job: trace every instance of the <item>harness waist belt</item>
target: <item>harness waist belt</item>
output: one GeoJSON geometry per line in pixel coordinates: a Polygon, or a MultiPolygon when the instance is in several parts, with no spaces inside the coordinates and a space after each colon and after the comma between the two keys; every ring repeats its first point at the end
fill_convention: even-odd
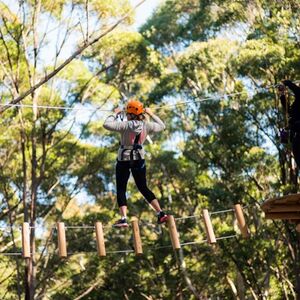
{"type": "Polygon", "coordinates": [[[130,150],[130,160],[133,161],[134,159],[134,151],[137,156],[138,156],[138,160],[140,160],[142,159],[139,150],[143,148],[141,144],[138,144],[138,143],[140,136],[141,133],[140,133],[136,135],[134,140],[133,145],[126,146],[126,147],[123,145],[121,145],[121,149],[123,149],[121,153],[121,159],[122,161],[124,157],[124,153],[126,150],[130,150]]]}
{"type": "Polygon", "coordinates": [[[130,160],[132,161],[134,160],[134,156],[133,152],[135,151],[136,155],[138,156],[138,160],[142,160],[140,152],[138,150],[143,148],[142,145],[136,144],[132,145],[134,146],[128,146],[131,148],[125,148],[121,146],[121,149],[123,149],[121,153],[121,160],[125,159],[124,158],[124,153],[126,150],[130,150],[130,160]]]}
{"type": "Polygon", "coordinates": [[[129,150],[135,150],[144,148],[141,146],[143,145],[130,145],[126,146],[122,145],[121,144],[120,149],[129,150]]]}

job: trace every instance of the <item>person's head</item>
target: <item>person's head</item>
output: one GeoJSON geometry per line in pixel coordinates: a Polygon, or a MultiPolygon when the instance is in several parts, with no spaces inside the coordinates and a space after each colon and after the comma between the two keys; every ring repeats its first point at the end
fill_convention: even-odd
{"type": "Polygon", "coordinates": [[[144,113],[144,109],[143,105],[140,101],[131,99],[131,100],[128,101],[126,108],[127,119],[130,120],[144,120],[145,118],[144,113]]]}

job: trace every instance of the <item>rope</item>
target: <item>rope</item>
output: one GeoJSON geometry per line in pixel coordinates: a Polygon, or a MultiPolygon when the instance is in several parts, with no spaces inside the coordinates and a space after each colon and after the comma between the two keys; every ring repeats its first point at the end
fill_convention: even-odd
{"type": "MultiPolygon", "coordinates": [[[[64,110],[81,111],[81,110],[92,111],[97,110],[98,112],[100,111],[107,112],[111,112],[111,110],[97,109],[97,107],[91,108],[83,107],[78,108],[76,107],[58,106],[39,105],[23,104],[6,104],[0,103],[0,106],[19,107],[28,108],[32,108],[51,109],[64,110]]],[[[100,107],[100,106],[98,107],[99,109],[100,107]]]]}
{"type": "MultiPolygon", "coordinates": [[[[216,211],[208,213],[211,215],[215,215],[223,213],[231,212],[235,210],[233,209],[228,209],[226,210],[216,211]]],[[[181,220],[193,218],[200,218],[203,216],[199,215],[192,215],[190,216],[175,218],[176,221],[181,220]]],[[[244,207],[243,208],[243,209],[247,207],[246,206],[244,207]]]]}
{"type": "Polygon", "coordinates": [[[82,228],[87,229],[95,229],[95,226],[83,225],[81,226],[65,226],[65,228],[70,229],[84,229],[82,228]]]}
{"type": "MultiPolygon", "coordinates": [[[[68,225],[64,227],[66,228],[64,229],[95,229],[95,226],[87,225],[68,225]]],[[[193,241],[181,243],[180,246],[185,246],[190,245],[201,244],[207,242],[207,238],[206,240],[198,241],[193,241]]],[[[7,225],[9,226],[4,226],[0,227],[0,230],[17,229],[19,230],[23,227],[16,225],[7,225]]],[[[130,249],[131,250],[125,250],[107,251],[106,253],[110,254],[125,253],[130,253],[135,251],[130,249]]],[[[5,253],[0,253],[0,255],[9,256],[20,256],[23,254],[19,252],[3,252],[5,253]]],[[[170,245],[164,245],[166,246],[161,246],[149,248],[145,251],[163,249],[168,248],[172,248],[172,246],[170,245]]],[[[210,213],[210,215],[217,214],[225,213],[233,211],[233,209],[226,209],[228,210],[215,211],[210,213]]],[[[175,218],[175,220],[182,220],[192,218],[196,218],[201,217],[198,215],[191,215],[193,216],[188,216],[179,218],[175,218]]],[[[236,233],[235,235],[233,235],[221,237],[216,238],[216,240],[230,239],[231,238],[237,237],[236,233]]],[[[140,225],[143,226],[156,225],[158,224],[150,223],[144,223],[140,225]]],[[[30,229],[37,228],[44,228],[44,226],[29,226],[30,229]]],[[[103,226],[103,228],[113,228],[113,226],[109,224],[103,226]]],[[[68,255],[77,254],[82,253],[80,252],[76,253],[69,252],[68,255]]],[[[48,229],[52,230],[58,228],[53,226],[48,229]]],[[[83,253],[98,253],[96,252],[82,252],[83,253]]]]}
{"type": "MultiPolygon", "coordinates": [[[[108,112],[114,112],[111,110],[100,109],[94,108],[90,108],[84,107],[78,108],[74,107],[62,106],[40,105],[22,104],[6,104],[0,103],[0,106],[19,107],[27,108],[31,108],[50,109],[64,110],[81,111],[81,110],[90,111],[97,109],[97,111],[108,112]]],[[[239,95],[247,93],[246,91],[242,91],[244,92],[240,92],[228,94],[218,95],[210,97],[202,98],[198,100],[190,100],[179,102],[173,104],[169,104],[157,106],[156,105],[153,109],[169,108],[170,107],[183,105],[187,103],[193,103],[202,102],[210,100],[219,100],[226,97],[231,97],[235,95],[239,95]]]]}
{"type": "Polygon", "coordinates": [[[224,213],[231,212],[235,210],[233,209],[229,209],[220,211],[212,212],[211,211],[210,215],[214,215],[224,213]]]}
{"type": "Polygon", "coordinates": [[[201,241],[187,242],[179,244],[182,246],[189,245],[191,245],[198,244],[207,242],[207,239],[201,241]]]}
{"type": "Polygon", "coordinates": [[[236,233],[235,235],[226,236],[217,238],[215,239],[218,240],[228,239],[232,238],[237,237],[236,233]]]}
{"type": "Polygon", "coordinates": [[[133,250],[120,250],[116,251],[111,251],[105,252],[110,254],[121,253],[130,253],[135,251],[133,250]]]}
{"type": "MultiPolygon", "coordinates": [[[[88,225],[82,224],[84,225],[65,225],[66,230],[67,229],[94,229],[95,227],[94,225],[86,224],[88,225]]],[[[17,229],[19,230],[23,227],[20,225],[16,225],[10,226],[12,225],[8,225],[6,226],[1,226],[0,229],[4,231],[12,228],[13,229],[17,229]]],[[[192,215],[188,216],[175,218],[176,221],[178,221],[193,218],[200,218],[203,216],[199,215],[192,215]]],[[[226,209],[228,210],[223,210],[210,212],[210,215],[213,215],[225,213],[230,212],[235,210],[233,209],[226,209]]],[[[139,225],[141,226],[154,226],[158,225],[157,223],[145,222],[144,222],[139,225]]],[[[40,226],[36,225],[34,226],[29,226],[30,230],[31,229],[45,228],[45,226],[40,226]]],[[[110,224],[105,224],[101,227],[106,228],[114,228],[114,226],[110,224]]],[[[54,226],[50,226],[49,229],[55,229],[58,227],[54,226]]],[[[249,205],[241,207],[244,209],[248,207],[248,206],[249,205]]],[[[132,226],[128,223],[128,227],[132,226]]]]}
{"type": "MultiPolygon", "coordinates": [[[[180,243],[180,246],[185,246],[198,244],[202,244],[208,241],[207,240],[206,238],[205,240],[199,241],[192,241],[188,242],[180,243]]],[[[129,253],[131,253],[135,251],[131,249],[126,249],[124,250],[106,251],[106,254],[129,253]]],[[[163,245],[165,246],[161,246],[146,248],[146,251],[153,250],[157,250],[161,249],[172,248],[172,245],[163,245]]],[[[20,252],[2,252],[4,253],[0,253],[0,255],[9,256],[20,256],[23,254],[20,252]]],[[[68,252],[68,255],[81,254],[94,254],[98,253],[97,251],[81,252],[83,251],[79,252],[68,252]]],[[[231,235],[229,236],[225,236],[216,238],[216,240],[220,240],[234,238],[238,236],[236,235],[231,235]]]]}
{"type": "MultiPolygon", "coordinates": [[[[5,103],[7,104],[0,103],[0,107],[2,106],[17,107],[32,108],[34,107],[42,109],[47,109],[68,110],[74,110],[79,111],[83,110],[88,111],[93,111],[96,109],[99,111],[106,112],[112,112],[112,110],[99,109],[95,108],[79,107],[81,108],[66,106],[60,106],[42,105],[20,104],[15,104],[5,103]]],[[[210,100],[219,100],[223,98],[230,97],[238,95],[246,94],[248,92],[246,91],[241,91],[243,92],[239,92],[227,94],[213,96],[197,99],[199,100],[190,100],[179,102],[172,104],[168,104],[164,105],[156,106],[152,109],[170,108],[170,107],[183,105],[187,103],[193,103],[202,102],[210,100]]],[[[279,86],[278,85],[278,84],[275,84],[264,87],[257,87],[253,90],[268,89],[279,86]]],[[[296,83],[300,82],[299,80],[294,81],[294,83],[296,83]]]]}
{"type": "MultiPolygon", "coordinates": [[[[95,229],[95,226],[93,225],[69,225],[71,226],[65,225],[65,229],[95,229]]],[[[8,226],[0,227],[0,230],[5,231],[11,229],[21,230],[22,228],[22,226],[14,226],[6,225],[8,226]]],[[[57,229],[57,226],[49,226],[51,227],[44,226],[40,225],[42,226],[34,225],[36,226],[29,226],[30,229],[37,229],[46,228],[51,230],[56,229],[57,229]]],[[[109,224],[101,226],[104,228],[114,228],[114,226],[110,224],[109,224]]],[[[128,224],[129,227],[132,225],[128,224]]]]}
{"type": "MultiPolygon", "coordinates": [[[[126,253],[135,252],[133,251],[135,250],[129,249],[125,249],[127,250],[122,250],[110,251],[106,251],[106,254],[124,253],[126,253]]],[[[71,255],[84,254],[95,254],[99,253],[96,251],[88,251],[86,252],[81,251],[77,252],[68,252],[67,255],[71,255]]]]}

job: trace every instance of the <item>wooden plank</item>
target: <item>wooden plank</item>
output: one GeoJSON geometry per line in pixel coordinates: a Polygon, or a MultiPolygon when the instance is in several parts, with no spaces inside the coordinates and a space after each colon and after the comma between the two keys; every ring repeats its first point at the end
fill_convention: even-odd
{"type": "Polygon", "coordinates": [[[272,202],[270,201],[271,202],[267,201],[269,202],[264,202],[261,206],[262,210],[264,211],[269,210],[272,205],[272,202]]]}
{"type": "Polygon", "coordinates": [[[63,222],[57,222],[57,226],[58,240],[59,256],[62,258],[66,258],[67,256],[66,236],[65,231],[65,226],[63,222]]]}
{"type": "Polygon", "coordinates": [[[30,227],[28,222],[26,222],[22,224],[22,254],[23,258],[30,258],[30,227]]]}
{"type": "Polygon", "coordinates": [[[207,209],[203,209],[203,219],[204,217],[205,228],[207,236],[208,243],[212,244],[216,243],[216,240],[213,228],[210,217],[209,213],[207,209]]]}
{"type": "Polygon", "coordinates": [[[300,212],[300,205],[284,205],[280,204],[282,205],[277,205],[271,206],[267,212],[271,213],[280,212],[300,212]]]}
{"type": "Polygon", "coordinates": [[[281,197],[271,198],[264,202],[261,206],[262,210],[266,213],[281,212],[295,212],[299,211],[300,213],[300,194],[289,194],[291,195],[286,195],[281,197]]]}
{"type": "Polygon", "coordinates": [[[101,222],[96,222],[95,225],[96,236],[97,250],[99,256],[101,257],[106,256],[105,242],[104,237],[103,231],[103,227],[101,222]]]}
{"type": "Polygon", "coordinates": [[[300,223],[300,219],[292,219],[294,220],[289,220],[290,223],[295,223],[296,224],[300,223]]]}
{"type": "Polygon", "coordinates": [[[239,228],[243,237],[244,238],[248,238],[250,237],[250,233],[245,220],[242,208],[240,204],[235,204],[234,207],[235,213],[239,228]]]}
{"type": "Polygon", "coordinates": [[[282,203],[295,202],[300,201],[300,194],[289,194],[291,195],[286,195],[279,197],[271,198],[267,200],[262,204],[263,206],[266,205],[273,203],[282,203]]]}
{"type": "Polygon", "coordinates": [[[300,213],[287,212],[287,213],[282,212],[274,213],[266,212],[265,214],[265,218],[270,219],[280,219],[287,220],[300,219],[300,213]]]}
{"type": "Polygon", "coordinates": [[[133,218],[131,222],[132,226],[134,242],[134,247],[135,253],[136,255],[140,255],[143,254],[142,244],[141,240],[139,227],[138,220],[137,218],[133,218]]]}
{"type": "Polygon", "coordinates": [[[293,200],[289,199],[282,199],[278,198],[280,199],[273,199],[273,200],[270,204],[270,205],[277,204],[285,204],[293,202],[293,200]]]}
{"type": "Polygon", "coordinates": [[[280,197],[276,198],[272,201],[275,203],[286,203],[299,202],[300,200],[300,194],[289,194],[291,195],[287,195],[280,197]]]}
{"type": "Polygon", "coordinates": [[[172,244],[174,250],[180,249],[181,248],[178,231],[177,230],[175,220],[173,216],[171,215],[169,215],[167,222],[169,231],[172,244]]]}

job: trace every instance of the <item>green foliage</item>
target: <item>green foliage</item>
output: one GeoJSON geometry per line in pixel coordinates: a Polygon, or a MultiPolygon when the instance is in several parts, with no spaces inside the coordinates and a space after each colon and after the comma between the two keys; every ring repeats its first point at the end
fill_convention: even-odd
{"type": "Polygon", "coordinates": [[[284,66],[285,60],[282,58],[286,57],[285,50],[283,46],[276,44],[269,40],[263,38],[258,40],[250,40],[246,42],[244,46],[240,50],[238,56],[236,60],[236,65],[238,65],[238,72],[243,76],[253,76],[253,78],[258,79],[269,78],[268,73],[276,72],[284,66]],[[256,68],[251,67],[255,64],[256,68]]]}
{"type": "MultiPolygon", "coordinates": [[[[260,205],[261,201],[277,194],[299,191],[289,151],[278,142],[278,129],[285,124],[273,89],[262,89],[261,85],[273,85],[286,78],[297,79],[300,70],[299,29],[299,5],[297,1],[231,1],[167,0],[161,4],[138,33],[124,26],[105,36],[61,71],[55,77],[25,99],[22,104],[85,107],[95,111],[13,108],[3,112],[0,124],[1,136],[0,167],[1,226],[18,225],[28,220],[39,228],[35,230],[36,262],[36,286],[35,295],[37,299],[180,299],[290,299],[295,296],[299,277],[299,237],[292,223],[265,221],[260,205]],[[167,227],[155,225],[156,216],[137,190],[133,180],[128,181],[128,200],[129,216],[139,217],[144,254],[138,258],[132,253],[113,253],[122,250],[132,251],[132,234],[130,228],[118,231],[109,226],[118,218],[114,169],[119,140],[118,134],[105,131],[102,125],[105,112],[98,114],[99,109],[110,110],[130,97],[135,97],[150,105],[165,122],[167,130],[153,137],[154,143],[145,145],[148,183],[165,210],[175,215],[181,243],[186,243],[179,252],[173,252],[167,227]],[[238,235],[234,238],[221,239],[213,246],[206,243],[206,234],[201,212],[205,207],[211,212],[228,210],[236,203],[241,203],[251,232],[250,240],[242,240],[233,211],[210,215],[217,238],[238,235]],[[57,257],[57,232],[53,227],[57,221],[64,221],[67,226],[90,226],[86,228],[68,228],[66,232],[69,256],[65,261],[57,257]],[[107,258],[98,259],[93,225],[97,220],[103,222],[107,253],[107,258]]],[[[49,61],[43,68],[34,62],[34,43],[42,40],[42,36],[33,37],[32,14],[37,9],[35,1],[25,1],[26,22],[1,1],[0,68],[2,100],[8,101],[25,91],[54,67],[49,61]]],[[[107,24],[128,12],[131,8],[129,1],[54,1],[42,0],[39,20],[49,20],[63,31],[67,29],[66,23],[76,24],[76,16],[66,13],[73,8],[81,21],[87,16],[85,9],[89,9],[90,25],[101,23],[103,32],[107,24]]],[[[18,299],[24,297],[27,266],[20,258],[2,256],[1,260],[0,299],[18,299]]],[[[0,241],[1,252],[21,252],[20,231],[15,226],[12,232],[3,231],[0,241]]],[[[127,25],[134,20],[129,16],[127,25]]]]}
{"type": "Polygon", "coordinates": [[[119,87],[122,95],[131,96],[133,95],[143,97],[143,94],[148,92],[153,84],[153,80],[160,75],[164,67],[164,62],[161,57],[161,55],[153,50],[147,41],[143,38],[141,34],[134,32],[121,32],[116,31],[100,41],[87,56],[92,57],[96,65],[99,65],[100,70],[109,67],[106,73],[101,74],[104,82],[108,82],[119,87]]]}
{"type": "Polygon", "coordinates": [[[222,89],[224,84],[224,73],[230,73],[230,61],[237,51],[236,43],[221,39],[217,40],[211,40],[207,42],[198,43],[194,43],[189,47],[186,50],[183,55],[179,57],[177,65],[179,70],[183,74],[187,81],[192,80],[200,84],[201,89],[210,91],[210,89],[222,89]]]}

